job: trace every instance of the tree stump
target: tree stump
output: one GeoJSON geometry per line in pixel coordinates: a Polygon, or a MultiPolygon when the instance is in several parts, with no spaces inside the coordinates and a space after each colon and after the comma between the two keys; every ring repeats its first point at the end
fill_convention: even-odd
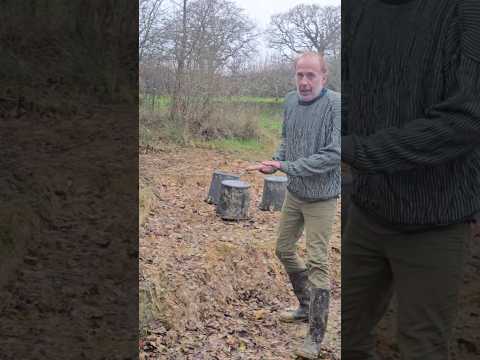
{"type": "Polygon", "coordinates": [[[244,181],[236,180],[225,180],[221,182],[221,194],[216,209],[217,214],[223,219],[228,220],[242,220],[248,218],[248,212],[250,201],[250,196],[249,191],[250,185],[244,181]]]}
{"type": "Polygon", "coordinates": [[[210,187],[208,195],[205,201],[210,204],[218,204],[220,198],[221,188],[221,182],[225,180],[239,180],[239,176],[232,174],[220,171],[214,171],[212,178],[210,187]]]}
{"type": "Polygon", "coordinates": [[[264,183],[262,199],[259,208],[265,211],[276,211],[281,210],[285,197],[287,182],[287,176],[266,176],[264,179],[264,183]]]}

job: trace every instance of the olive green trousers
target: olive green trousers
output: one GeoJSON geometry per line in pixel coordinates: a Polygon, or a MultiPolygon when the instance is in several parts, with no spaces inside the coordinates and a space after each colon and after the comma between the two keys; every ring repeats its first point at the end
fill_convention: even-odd
{"type": "Polygon", "coordinates": [[[350,206],[348,220],[342,238],[342,360],[366,360],[377,359],[375,352],[375,327],[386,311],[394,291],[396,300],[397,332],[397,340],[402,360],[449,360],[449,342],[457,311],[457,299],[462,279],[465,245],[470,235],[470,228],[468,224],[461,224],[415,230],[388,226],[379,223],[356,206],[350,206]]]}
{"type": "Polygon", "coordinates": [[[308,277],[311,286],[315,288],[330,289],[330,284],[328,258],[328,254],[329,242],[332,231],[333,224],[335,220],[337,199],[331,199],[323,201],[309,202],[302,201],[287,191],[286,198],[281,212],[277,243],[276,248],[276,254],[282,263],[287,273],[293,273],[301,271],[308,270],[308,277]],[[298,242],[303,232],[305,229],[306,247],[306,261],[301,258],[297,253],[298,242]]]}

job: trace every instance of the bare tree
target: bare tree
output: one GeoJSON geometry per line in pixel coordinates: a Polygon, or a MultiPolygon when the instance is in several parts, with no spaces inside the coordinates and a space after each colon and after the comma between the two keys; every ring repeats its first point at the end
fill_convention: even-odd
{"type": "Polygon", "coordinates": [[[165,36],[163,43],[169,45],[169,57],[175,73],[175,85],[171,94],[172,100],[170,111],[170,121],[181,124],[184,129],[184,137],[188,137],[188,132],[197,129],[212,110],[212,97],[221,94],[220,83],[220,77],[239,65],[243,59],[248,58],[255,49],[254,42],[257,36],[254,25],[243,12],[233,1],[225,0],[183,0],[181,4],[176,4],[176,12],[166,27],[165,36]]]}
{"type": "Polygon", "coordinates": [[[308,50],[316,51],[322,54],[327,55],[335,56],[339,53],[341,38],[341,18],[340,7],[321,7],[317,5],[304,5],[303,4],[295,7],[287,12],[271,16],[270,26],[267,32],[270,46],[279,51],[286,57],[291,58],[296,54],[308,50]]]}
{"type": "Polygon", "coordinates": [[[187,0],[183,0],[181,23],[181,30],[176,32],[175,31],[176,58],[177,64],[175,76],[175,85],[172,97],[172,104],[170,114],[171,121],[177,122],[179,118],[181,122],[185,122],[184,114],[185,112],[185,106],[181,98],[183,93],[182,88],[185,84],[185,74],[186,51],[188,31],[187,26],[187,0]]]}
{"type": "Polygon", "coordinates": [[[336,56],[327,58],[328,66],[328,87],[333,90],[336,91],[340,92],[341,90],[341,58],[340,53],[336,53],[338,54],[336,56]]]}
{"type": "Polygon", "coordinates": [[[287,61],[283,58],[274,55],[270,55],[262,60],[251,63],[243,69],[241,73],[236,74],[230,78],[235,79],[236,93],[239,94],[253,96],[281,98],[289,91],[295,88],[292,65],[290,61],[287,61]]]}
{"type": "Polygon", "coordinates": [[[254,32],[255,26],[234,2],[227,0],[197,0],[191,2],[188,8],[188,32],[185,57],[190,68],[209,72],[220,71],[234,65],[248,57],[254,50],[254,41],[258,35],[254,32]]]}
{"type": "Polygon", "coordinates": [[[161,43],[160,34],[162,30],[162,22],[165,11],[162,7],[164,0],[139,0],[139,58],[142,62],[147,54],[152,54],[158,47],[161,43]]]}

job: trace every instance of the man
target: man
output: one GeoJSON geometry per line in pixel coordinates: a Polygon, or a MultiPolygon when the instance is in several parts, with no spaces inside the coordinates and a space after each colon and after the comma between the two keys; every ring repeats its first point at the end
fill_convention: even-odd
{"type": "Polygon", "coordinates": [[[343,105],[345,126],[342,141],[342,160],[351,167],[353,175],[352,203],[342,242],[342,360],[376,360],[374,329],[386,310],[395,291],[397,303],[398,343],[402,360],[449,360],[449,340],[457,309],[458,290],[461,283],[465,241],[470,237],[468,221],[480,208],[480,49],[480,23],[477,18],[480,8],[479,0],[348,0],[343,3],[344,38],[342,87],[345,101],[343,105]]]}
{"type": "Polygon", "coordinates": [[[281,321],[309,321],[309,329],[303,345],[296,351],[297,355],[310,359],[317,359],[327,324],[330,289],[328,266],[328,254],[329,240],[336,212],[336,202],[341,189],[340,164],[340,129],[341,125],[340,112],[340,95],[324,87],[327,80],[327,70],[325,60],[317,53],[307,52],[298,57],[295,64],[296,91],[290,93],[286,96],[281,145],[271,161],[265,161],[248,169],[270,174],[278,170],[287,174],[288,181],[286,198],[281,214],[276,250],[276,254],[284,266],[300,304],[298,308],[280,315],[281,321]],[[307,264],[297,254],[297,243],[305,227],[306,232],[307,264]]]}

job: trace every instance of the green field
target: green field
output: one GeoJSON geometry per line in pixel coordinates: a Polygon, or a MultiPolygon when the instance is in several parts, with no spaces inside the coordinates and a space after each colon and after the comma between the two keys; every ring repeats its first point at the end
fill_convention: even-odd
{"type": "MultiPolygon", "coordinates": [[[[254,119],[258,125],[258,133],[256,137],[252,138],[242,138],[232,137],[220,139],[207,140],[203,139],[196,139],[192,142],[194,146],[204,147],[217,149],[223,151],[239,153],[239,155],[254,156],[270,156],[277,146],[281,133],[283,110],[283,99],[242,96],[237,96],[233,97],[218,97],[214,99],[215,103],[227,111],[235,121],[248,117],[254,119]]],[[[141,94],[140,99],[141,109],[153,115],[156,120],[140,123],[141,139],[141,144],[145,141],[150,142],[156,137],[155,130],[151,126],[156,126],[155,123],[162,123],[168,112],[168,108],[170,104],[170,98],[165,96],[142,96],[141,94]]],[[[175,138],[171,134],[175,131],[174,126],[163,128],[163,138],[175,138]]]]}
{"type": "Polygon", "coordinates": [[[217,149],[222,151],[233,152],[246,158],[270,158],[277,146],[281,136],[282,118],[283,111],[281,106],[277,105],[273,107],[268,103],[263,103],[267,106],[257,105],[259,118],[260,134],[259,138],[249,139],[243,139],[233,138],[204,141],[199,141],[198,145],[217,149]]]}

